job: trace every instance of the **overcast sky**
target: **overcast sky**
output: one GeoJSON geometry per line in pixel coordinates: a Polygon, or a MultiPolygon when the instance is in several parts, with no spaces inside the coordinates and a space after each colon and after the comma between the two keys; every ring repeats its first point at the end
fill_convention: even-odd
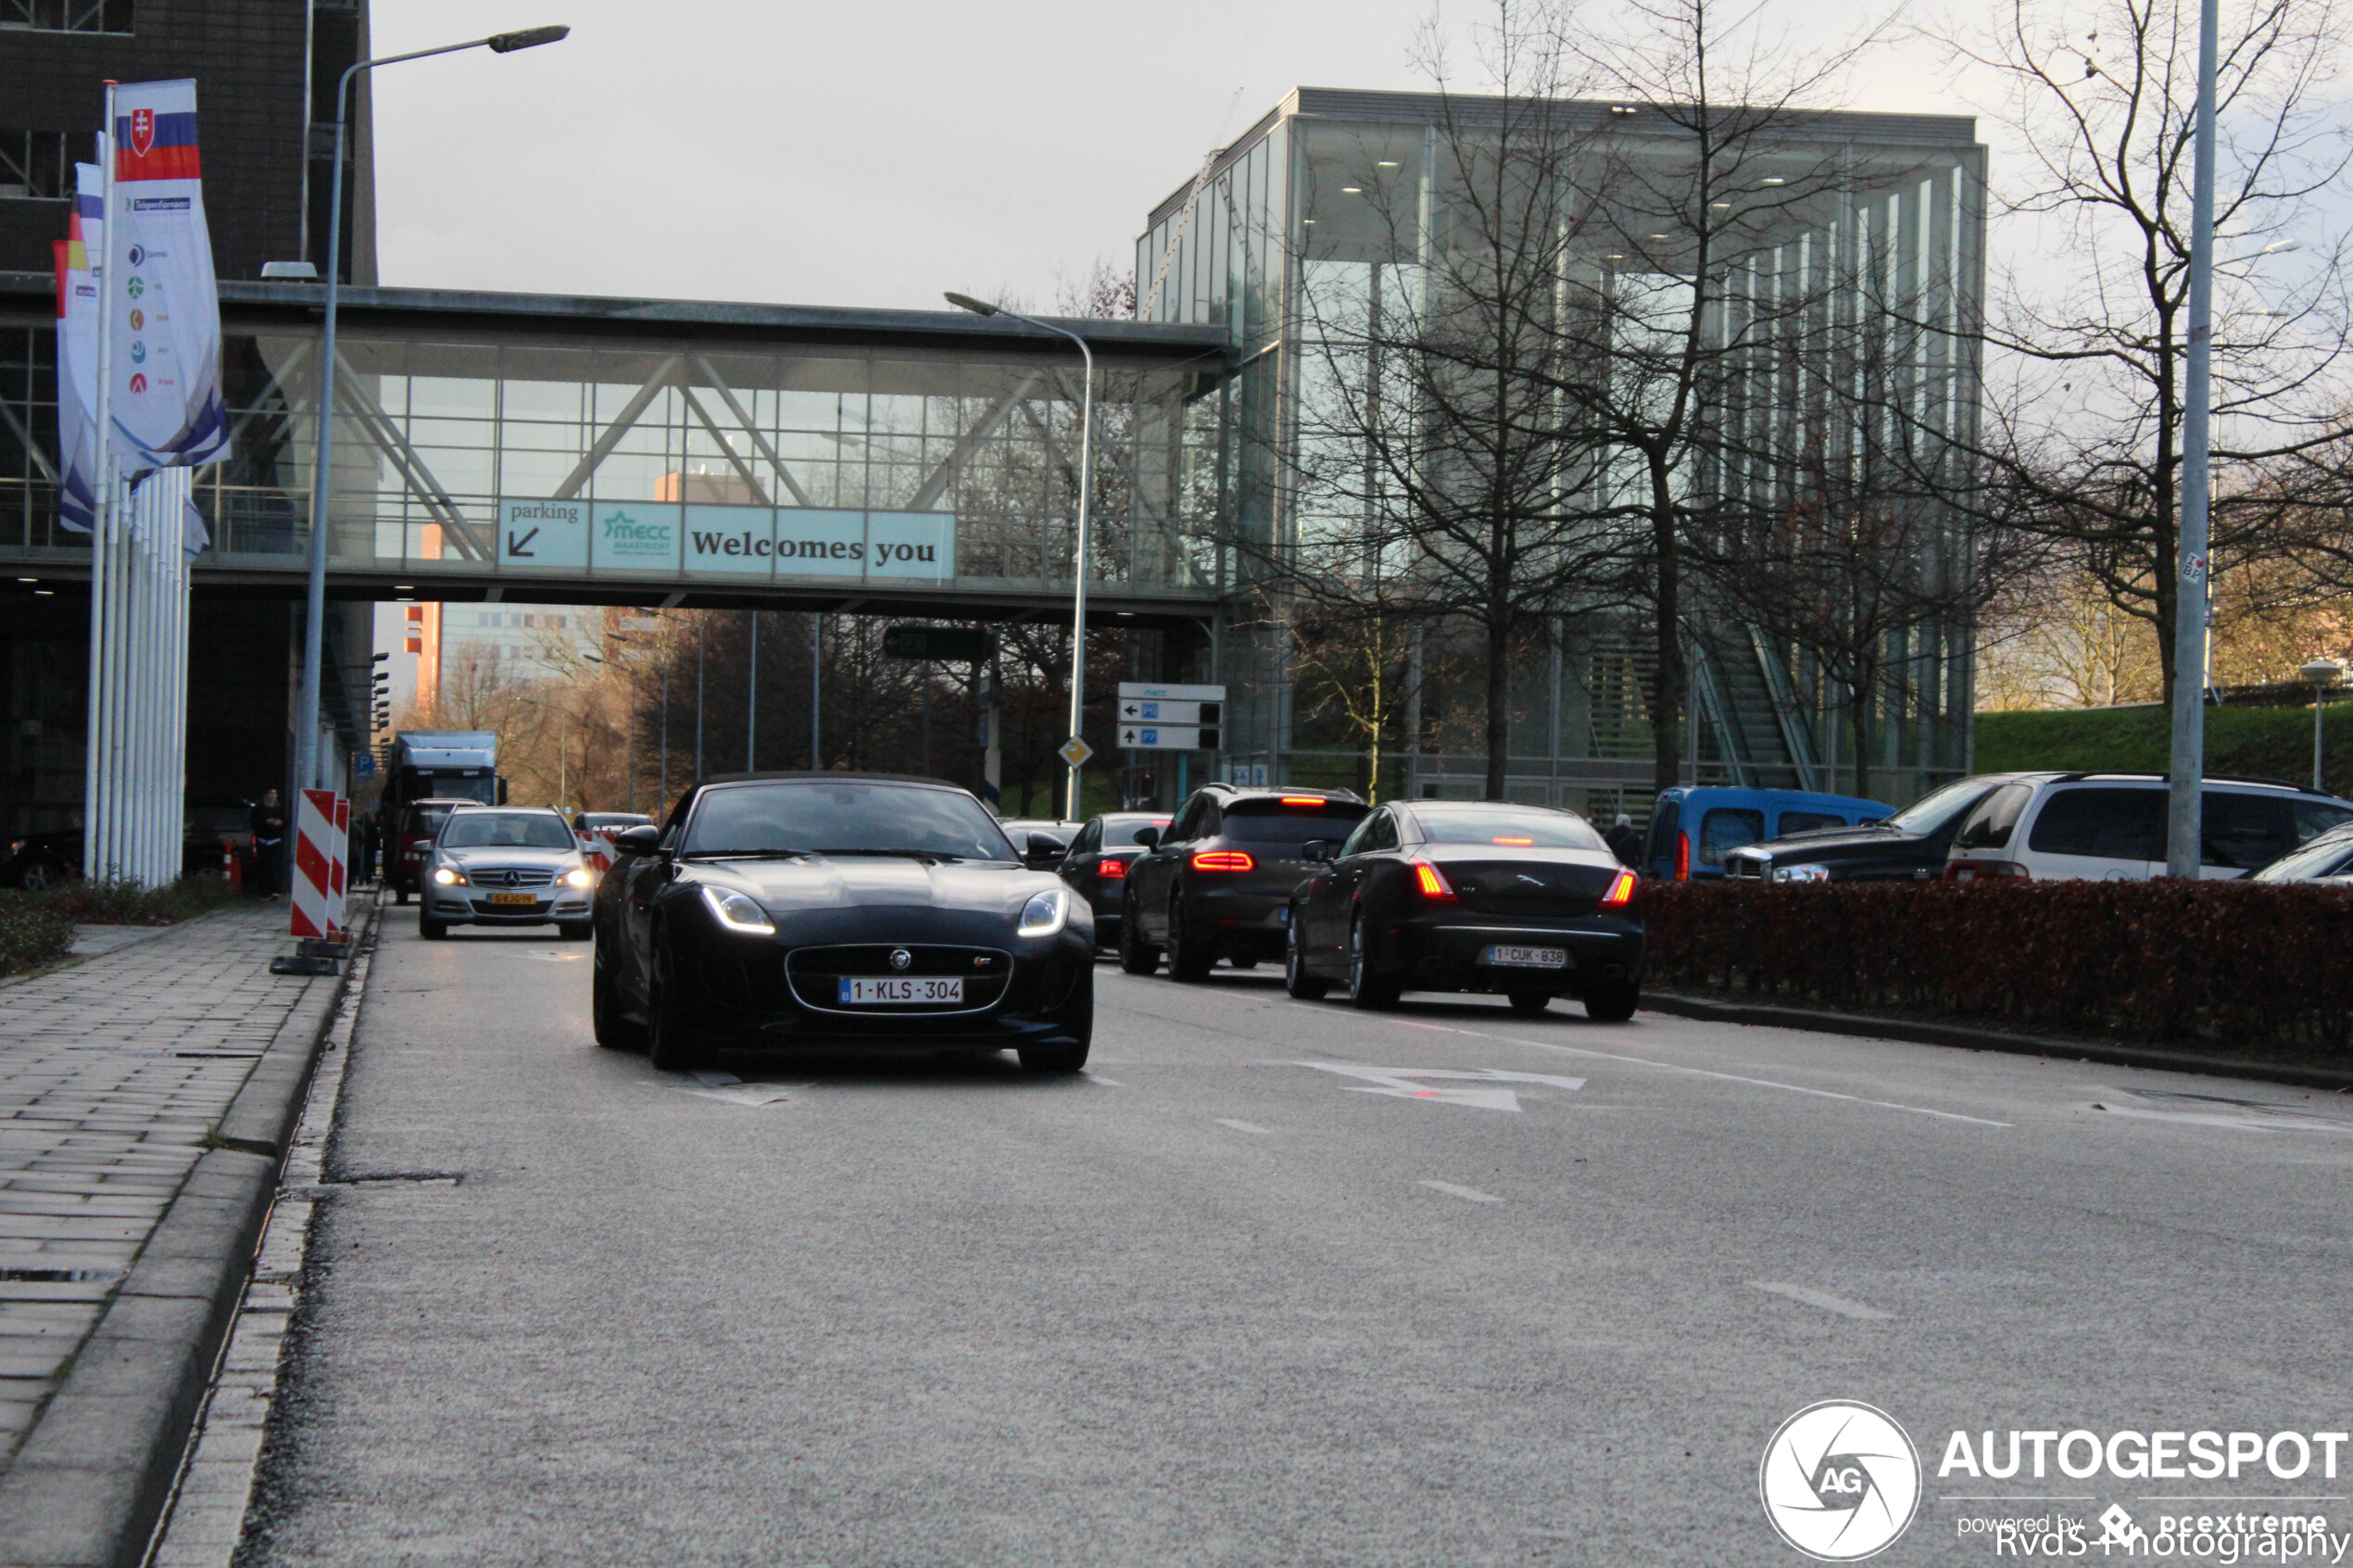
{"type": "MultiPolygon", "coordinates": [[[[566,43],[502,58],[482,51],[395,67],[380,75],[376,114],[381,270],[386,284],[936,308],[943,288],[1044,304],[1100,257],[1126,270],[1147,211],[1294,85],[1426,89],[1409,49],[1431,0],[374,0],[374,49],[382,55],[550,20],[574,28],[566,43]]],[[[1924,48],[1881,51],[1846,107],[1921,112],[1971,112],[1924,48]]],[[[1827,34],[1864,15],[1854,0],[1768,0],[1767,9],[1827,34]]],[[[1483,16],[1484,7],[1453,4],[1447,18],[1483,16]]]]}

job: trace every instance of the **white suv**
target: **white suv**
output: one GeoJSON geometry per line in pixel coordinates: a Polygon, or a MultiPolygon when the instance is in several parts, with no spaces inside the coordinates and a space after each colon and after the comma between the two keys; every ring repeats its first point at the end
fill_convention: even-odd
{"type": "MultiPolygon", "coordinates": [[[[1946,862],[1944,879],[2136,880],[2163,875],[2167,861],[2168,781],[2157,774],[2056,772],[2020,775],[1992,793],[1974,809],[1957,832],[1946,862]]],[[[2353,821],[2353,803],[2298,786],[2271,781],[2208,778],[2202,796],[2202,878],[2227,879],[2242,876],[2338,825],[2353,821]]]]}

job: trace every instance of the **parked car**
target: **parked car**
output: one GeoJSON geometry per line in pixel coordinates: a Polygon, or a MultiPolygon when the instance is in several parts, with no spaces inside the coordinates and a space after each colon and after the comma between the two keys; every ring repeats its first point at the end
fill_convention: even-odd
{"type": "Polygon", "coordinates": [[[1801,832],[1855,826],[1892,817],[1894,808],[1877,801],[1816,792],[1681,785],[1660,793],[1654,806],[1641,867],[1642,873],[1664,880],[1714,880],[1726,876],[1726,859],[1733,849],[1801,832]]]}
{"type": "Polygon", "coordinates": [[[401,812],[395,843],[385,848],[384,878],[393,887],[396,904],[405,904],[422,890],[422,879],[435,835],[454,809],[482,803],[459,798],[427,798],[410,802],[401,812]]]}
{"type": "Polygon", "coordinates": [[[248,802],[214,802],[186,806],[183,815],[183,848],[182,875],[220,876],[224,869],[224,856],[234,856],[248,863],[253,847],[248,802]]]}
{"type": "MultiPolygon", "coordinates": [[[[2158,774],[2039,772],[2018,775],[1993,791],[1968,814],[1955,835],[1944,872],[1947,880],[2137,880],[2163,874],[2167,864],[2168,782],[2158,774]]],[[[2296,784],[2264,780],[2209,778],[2203,784],[2201,877],[2222,880],[2243,876],[2353,819],[2353,803],[2296,784]]]]}
{"type": "Polygon", "coordinates": [[[1093,1019],[1093,925],[1085,902],[1050,873],[1026,866],[1000,825],[971,793],[930,780],[844,772],[753,776],[699,783],[680,800],[663,828],[632,828],[615,842],[623,858],[597,891],[592,1008],[598,1043],[615,1049],[643,1043],[658,1068],[699,1066],[720,1047],[767,1048],[850,1043],[909,1050],[1016,1051],[1026,1070],[1076,1073],[1088,1056],[1093,1019]]]}
{"type": "Polygon", "coordinates": [[[1340,842],[1315,840],[1303,847],[1314,871],[1290,898],[1285,986],[1295,998],[1318,999],[1339,982],[1360,1009],[1391,1006],[1403,990],[1502,993],[1516,1012],[1541,1013],[1554,996],[1576,996],[1597,1021],[1624,1021],[1635,1011],[1645,950],[1638,880],[1585,819],[1574,812],[1505,803],[1412,801],[1377,807],[1340,842]]]}
{"type": "Polygon", "coordinates": [[[1371,809],[1351,791],[1211,784],[1196,790],[1179,808],[1164,836],[1148,827],[1136,833],[1146,852],[1132,861],[1123,881],[1119,947],[1122,969],[1132,974],[1151,974],[1165,950],[1171,977],[1187,982],[1202,979],[1220,958],[1241,969],[1282,959],[1287,944],[1290,893],[1311,869],[1302,851],[1309,840],[1343,838],[1371,809]]]}
{"type": "Polygon", "coordinates": [[[2328,830],[2252,872],[2247,880],[2261,883],[2323,882],[2353,884],[2353,822],[2328,830]]]}
{"type": "Polygon", "coordinates": [[[447,814],[427,854],[420,903],[420,934],[428,940],[444,939],[452,925],[517,926],[554,923],[565,938],[585,939],[591,935],[593,875],[584,863],[569,822],[556,809],[475,806],[456,808],[447,814]]]}
{"type": "Polygon", "coordinates": [[[1116,943],[1125,881],[1130,863],[1145,852],[1138,834],[1147,829],[1155,834],[1170,825],[1172,816],[1149,812],[1117,812],[1100,815],[1084,823],[1059,864],[1060,877],[1088,900],[1094,912],[1099,947],[1116,943]]]}
{"type": "Polygon", "coordinates": [[[1724,867],[1728,879],[1785,882],[1934,881],[1942,878],[1952,840],[1968,811],[2016,774],[1975,775],[1941,787],[1893,816],[1855,827],[1815,828],[1734,849],[1726,854],[1724,867]]]}
{"type": "Polygon", "coordinates": [[[0,864],[0,885],[35,891],[60,885],[80,876],[82,847],[82,829],[78,827],[35,832],[10,841],[8,859],[0,864]]]}

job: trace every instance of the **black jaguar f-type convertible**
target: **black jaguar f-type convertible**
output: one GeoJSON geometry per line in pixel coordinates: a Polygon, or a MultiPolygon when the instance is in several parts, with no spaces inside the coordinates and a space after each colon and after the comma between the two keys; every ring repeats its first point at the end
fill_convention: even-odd
{"type": "Polygon", "coordinates": [[[662,826],[632,828],[613,840],[620,860],[599,884],[594,909],[593,1012],[598,1043],[615,1049],[644,1046],[657,1066],[679,1070],[707,1063],[718,1049],[866,1047],[900,1050],[1015,1050],[1030,1071],[1073,1073],[1087,1061],[1092,1029],[1094,934],[1089,908],[1050,871],[1032,867],[1058,845],[1018,850],[973,794],[934,780],[836,772],[740,775],[712,779],[689,789],[662,826]]]}

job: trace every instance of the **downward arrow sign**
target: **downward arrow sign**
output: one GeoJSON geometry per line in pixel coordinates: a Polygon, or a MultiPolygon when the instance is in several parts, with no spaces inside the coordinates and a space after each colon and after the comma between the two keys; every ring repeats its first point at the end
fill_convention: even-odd
{"type": "Polygon", "coordinates": [[[541,530],[535,526],[518,538],[510,530],[508,538],[508,555],[516,558],[532,558],[535,553],[525,548],[541,530]]]}

